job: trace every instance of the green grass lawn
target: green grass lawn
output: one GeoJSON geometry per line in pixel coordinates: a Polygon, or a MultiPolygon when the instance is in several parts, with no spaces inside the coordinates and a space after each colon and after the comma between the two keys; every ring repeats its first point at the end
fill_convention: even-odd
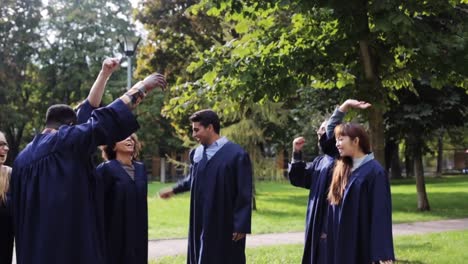
{"type": "MultiPolygon", "coordinates": [[[[395,245],[395,254],[397,259],[397,263],[420,264],[460,264],[467,263],[468,255],[468,231],[454,231],[452,232],[437,233],[424,235],[404,236],[396,237],[394,241],[395,245]]],[[[247,256],[247,263],[264,264],[296,264],[301,262],[303,245],[282,245],[280,246],[273,246],[253,248],[248,248],[246,252],[247,256]]],[[[173,257],[166,257],[159,260],[150,262],[152,264],[181,264],[186,262],[185,255],[180,255],[173,257]]]]}
{"type": "Polygon", "coordinates": [[[414,179],[396,181],[392,183],[393,221],[395,223],[423,221],[429,221],[445,219],[461,218],[468,217],[468,176],[456,176],[448,177],[440,178],[428,178],[426,182],[426,189],[431,209],[429,212],[420,212],[416,210],[417,202],[416,188],[414,179]]]}
{"type": "MultiPolygon", "coordinates": [[[[426,186],[431,207],[431,212],[420,212],[416,210],[417,202],[416,190],[414,179],[392,181],[393,219],[394,223],[425,221],[468,217],[468,176],[449,177],[427,179],[426,186]]],[[[257,204],[258,210],[253,212],[252,227],[253,233],[292,232],[291,231],[304,231],[305,215],[309,190],[294,187],[287,182],[259,182],[257,186],[257,204]]],[[[149,188],[148,208],[149,212],[149,239],[179,238],[187,236],[189,211],[189,193],[179,195],[169,200],[164,200],[157,198],[156,193],[162,188],[171,184],[150,183],[149,188]]]]}

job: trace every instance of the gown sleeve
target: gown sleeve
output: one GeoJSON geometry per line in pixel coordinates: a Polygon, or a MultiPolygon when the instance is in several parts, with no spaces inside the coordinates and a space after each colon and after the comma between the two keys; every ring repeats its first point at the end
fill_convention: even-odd
{"type": "Polygon", "coordinates": [[[298,162],[290,163],[288,167],[288,174],[290,182],[293,186],[300,187],[307,189],[310,189],[313,183],[313,181],[315,181],[313,173],[314,169],[318,163],[320,159],[320,157],[319,157],[315,159],[314,160],[311,165],[308,166],[305,162],[298,162]]]}
{"type": "Polygon", "coordinates": [[[387,176],[383,169],[379,169],[375,177],[371,183],[371,195],[370,199],[372,213],[371,214],[371,257],[373,262],[391,260],[395,260],[394,253],[392,231],[392,210],[390,188],[389,181],[387,176]]]}
{"type": "Polygon", "coordinates": [[[235,198],[234,207],[234,224],[233,231],[239,233],[251,233],[251,224],[252,202],[252,173],[253,175],[252,167],[249,155],[244,152],[237,158],[236,171],[236,179],[235,183],[237,188],[237,194],[235,198]]]}
{"type": "Polygon", "coordinates": [[[185,192],[190,191],[191,187],[192,178],[193,172],[193,157],[195,152],[195,148],[190,151],[189,157],[190,155],[190,162],[189,174],[183,179],[177,182],[177,183],[174,187],[173,185],[173,190],[174,194],[176,194],[185,192]]]}
{"type": "Polygon", "coordinates": [[[334,130],[337,125],[341,124],[346,113],[344,112],[342,112],[337,108],[332,115],[327,123],[326,132],[327,138],[332,138],[334,135],[334,130]]]}
{"type": "Polygon", "coordinates": [[[137,130],[139,127],[137,120],[128,107],[119,99],[118,99],[106,107],[99,108],[92,112],[91,116],[86,123],[70,126],[62,126],[59,128],[58,135],[63,148],[70,148],[84,156],[95,151],[97,146],[120,141],[124,139],[137,130]]]}
{"type": "Polygon", "coordinates": [[[101,188],[103,188],[100,190],[104,192],[104,193],[108,191],[110,186],[111,186],[112,181],[112,177],[110,173],[107,171],[108,167],[108,164],[105,162],[103,162],[96,167],[96,177],[101,188]]]}
{"type": "Polygon", "coordinates": [[[77,124],[81,124],[86,123],[89,118],[91,117],[92,111],[93,111],[98,108],[96,108],[91,105],[87,99],[85,99],[78,107],[76,111],[77,113],[77,124]]]}

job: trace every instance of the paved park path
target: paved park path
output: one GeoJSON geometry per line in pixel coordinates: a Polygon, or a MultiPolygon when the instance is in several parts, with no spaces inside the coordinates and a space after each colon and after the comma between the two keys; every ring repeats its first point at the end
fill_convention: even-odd
{"type": "MultiPolygon", "coordinates": [[[[423,234],[459,230],[468,230],[468,218],[463,219],[456,219],[436,221],[395,224],[393,226],[393,232],[394,236],[419,234],[423,234]]],[[[255,234],[257,235],[248,235],[246,246],[251,247],[288,244],[301,244],[304,240],[304,232],[291,232],[289,233],[255,234]]],[[[174,255],[185,254],[187,249],[187,238],[182,239],[151,240],[149,240],[149,259],[156,259],[165,256],[170,256],[174,255]]]]}
{"type": "MultiPolygon", "coordinates": [[[[436,221],[395,224],[393,226],[393,232],[394,236],[432,233],[459,230],[468,230],[468,218],[463,219],[456,219],[436,221]]],[[[247,240],[247,247],[253,247],[273,245],[292,244],[299,244],[303,243],[304,237],[304,232],[291,232],[289,233],[276,233],[268,234],[248,235],[247,240]]],[[[153,240],[149,240],[149,250],[148,255],[149,259],[157,259],[166,256],[185,254],[187,249],[187,238],[182,239],[175,239],[153,240]]],[[[17,263],[14,259],[13,264],[17,263]]]]}

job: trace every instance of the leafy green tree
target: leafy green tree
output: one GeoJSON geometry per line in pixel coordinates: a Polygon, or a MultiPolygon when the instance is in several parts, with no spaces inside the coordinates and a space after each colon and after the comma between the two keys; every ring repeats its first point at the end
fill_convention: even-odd
{"type": "MultiPolygon", "coordinates": [[[[191,74],[186,70],[192,59],[196,58],[198,51],[207,49],[213,44],[222,40],[222,30],[218,19],[202,14],[190,14],[187,10],[198,1],[188,0],[164,1],[159,0],[145,2],[138,11],[136,16],[145,26],[148,31],[147,41],[138,54],[138,66],[135,74],[140,77],[155,71],[162,72],[167,76],[168,82],[172,84],[185,82],[191,79],[191,74]]],[[[149,145],[158,145],[157,152],[154,147],[151,153],[161,155],[170,154],[173,150],[194,145],[189,136],[190,132],[188,118],[194,108],[187,109],[183,114],[174,119],[174,115],[164,115],[158,114],[163,106],[163,101],[155,99],[152,104],[146,104],[141,107],[141,112],[146,113],[152,112],[152,115],[140,115],[139,119],[142,125],[141,134],[144,141],[149,145]]]]}
{"type": "MultiPolygon", "coordinates": [[[[22,145],[42,129],[45,111],[52,104],[57,103],[76,104],[85,98],[100,69],[104,57],[113,55],[116,50],[117,39],[124,35],[128,36],[134,30],[130,18],[132,10],[128,0],[113,1],[112,3],[101,0],[71,1],[57,0],[49,1],[45,4],[39,1],[3,1],[0,8],[2,16],[0,27],[0,33],[2,37],[1,56],[5,59],[0,62],[0,104],[2,104],[1,127],[6,132],[11,148],[9,159],[14,159],[22,145]]],[[[115,74],[109,85],[108,99],[114,91],[125,89],[125,74],[115,74]]]]}
{"type": "Polygon", "coordinates": [[[466,87],[466,71],[462,59],[466,54],[466,14],[459,2],[433,1],[426,3],[399,1],[303,1],[299,3],[292,1],[214,1],[204,0],[192,12],[202,12],[223,19],[223,25],[229,26],[224,42],[204,51],[198,61],[188,69],[197,74],[197,80],[184,84],[186,102],[190,102],[193,94],[217,94],[225,97],[238,98],[248,97],[260,103],[265,97],[275,101],[283,101],[301,87],[327,88],[351,86],[355,88],[354,96],[374,103],[368,117],[374,151],[378,159],[384,164],[383,153],[384,136],[383,115],[387,106],[387,95],[400,88],[412,89],[412,79],[430,76],[431,86],[438,87],[451,83],[466,87]]]}
{"type": "Polygon", "coordinates": [[[176,136],[176,133],[170,122],[160,114],[164,99],[164,93],[153,93],[144,107],[139,107],[137,113],[137,117],[141,127],[138,132],[139,138],[144,144],[143,152],[143,156],[147,158],[158,156],[164,157],[165,155],[169,155],[175,151],[182,151],[184,148],[183,142],[176,136]]]}
{"type": "Polygon", "coordinates": [[[415,82],[414,86],[415,92],[403,89],[396,92],[397,97],[393,99],[388,112],[386,114],[386,123],[390,130],[396,131],[405,141],[408,154],[412,156],[413,165],[418,197],[418,209],[423,211],[431,209],[425,188],[423,161],[422,163],[424,153],[428,150],[427,143],[435,137],[438,137],[440,128],[449,129],[466,126],[468,114],[468,108],[466,104],[468,100],[468,96],[465,90],[461,88],[449,87],[442,89],[433,88],[426,84],[415,82]]]}
{"type": "Polygon", "coordinates": [[[23,139],[23,135],[28,129],[27,125],[31,117],[36,114],[35,107],[38,103],[38,99],[34,94],[34,90],[37,86],[38,76],[38,68],[31,62],[38,57],[37,49],[41,44],[39,30],[39,24],[41,20],[41,14],[40,14],[42,3],[40,0],[34,1],[28,1],[24,0],[18,1],[4,0],[0,6],[0,50],[0,105],[1,109],[0,114],[0,130],[4,131],[10,146],[10,150],[7,163],[10,163],[20,150],[20,145],[23,139]]]}
{"type": "MultiPolygon", "coordinates": [[[[305,87],[320,88],[353,87],[352,96],[369,101],[373,104],[368,115],[372,146],[378,160],[384,164],[384,113],[388,107],[388,97],[392,98],[398,89],[415,90],[413,80],[428,80],[431,87],[441,88],[445,85],[455,85],[467,89],[466,55],[467,51],[467,8],[459,1],[449,1],[435,0],[423,2],[409,1],[300,1],[214,1],[204,0],[192,11],[205,13],[223,19],[223,25],[229,25],[224,42],[202,52],[199,60],[191,64],[189,70],[196,74],[197,79],[177,87],[177,97],[169,103],[169,109],[176,110],[173,115],[184,112],[187,104],[193,104],[195,96],[202,96],[214,102],[222,100],[233,102],[229,107],[224,106],[219,108],[222,112],[237,111],[244,102],[250,99],[259,103],[266,100],[278,102],[285,101],[299,89],[305,87]]],[[[424,182],[419,179],[417,184],[419,194],[424,182]]],[[[426,207],[423,202],[418,205],[423,211],[426,207]]],[[[213,103],[215,107],[221,104],[213,103]]]]}
{"type": "MultiPolygon", "coordinates": [[[[61,0],[54,0],[49,2],[44,11],[47,15],[43,25],[43,31],[47,33],[44,41],[46,46],[41,51],[40,62],[47,92],[46,96],[51,104],[57,102],[72,104],[84,99],[88,93],[105,57],[110,57],[117,52],[117,41],[124,36],[131,37],[135,34],[131,19],[132,9],[129,0],[122,0],[109,2],[102,0],[68,1],[61,0]]],[[[125,88],[124,82],[111,82],[109,86],[110,90],[121,90],[125,88]]],[[[125,80],[126,74],[114,74],[120,80],[125,80]]]]}
{"type": "Polygon", "coordinates": [[[223,42],[223,32],[219,18],[214,17],[201,13],[193,13],[189,12],[190,8],[199,1],[191,0],[179,0],[171,1],[157,0],[144,2],[141,9],[137,13],[137,19],[143,23],[148,31],[148,41],[145,46],[140,52],[140,65],[137,70],[138,73],[146,70],[164,72],[167,76],[168,81],[172,83],[181,83],[191,79],[192,75],[187,72],[187,68],[191,61],[195,59],[200,51],[208,49],[214,44],[223,42]]]}

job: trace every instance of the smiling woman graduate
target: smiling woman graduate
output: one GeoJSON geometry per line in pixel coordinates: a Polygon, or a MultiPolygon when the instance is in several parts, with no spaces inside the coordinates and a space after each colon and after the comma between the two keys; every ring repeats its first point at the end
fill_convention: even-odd
{"type": "Polygon", "coordinates": [[[345,123],[335,127],[336,146],[340,154],[340,159],[336,162],[328,195],[329,206],[328,219],[328,232],[327,236],[329,248],[329,263],[354,263],[358,264],[375,263],[392,263],[394,259],[394,253],[392,233],[391,206],[391,198],[389,180],[383,168],[375,159],[370,150],[369,136],[361,125],[350,123],[345,123]]]}
{"type": "Polygon", "coordinates": [[[97,166],[97,179],[98,189],[102,191],[102,199],[97,199],[102,202],[101,218],[105,236],[107,263],[118,264],[130,263],[135,264],[147,263],[148,237],[147,196],[147,177],[145,168],[143,163],[136,161],[140,148],[140,144],[135,134],[134,134],[122,141],[104,147],[105,157],[109,160],[97,166]]]}

